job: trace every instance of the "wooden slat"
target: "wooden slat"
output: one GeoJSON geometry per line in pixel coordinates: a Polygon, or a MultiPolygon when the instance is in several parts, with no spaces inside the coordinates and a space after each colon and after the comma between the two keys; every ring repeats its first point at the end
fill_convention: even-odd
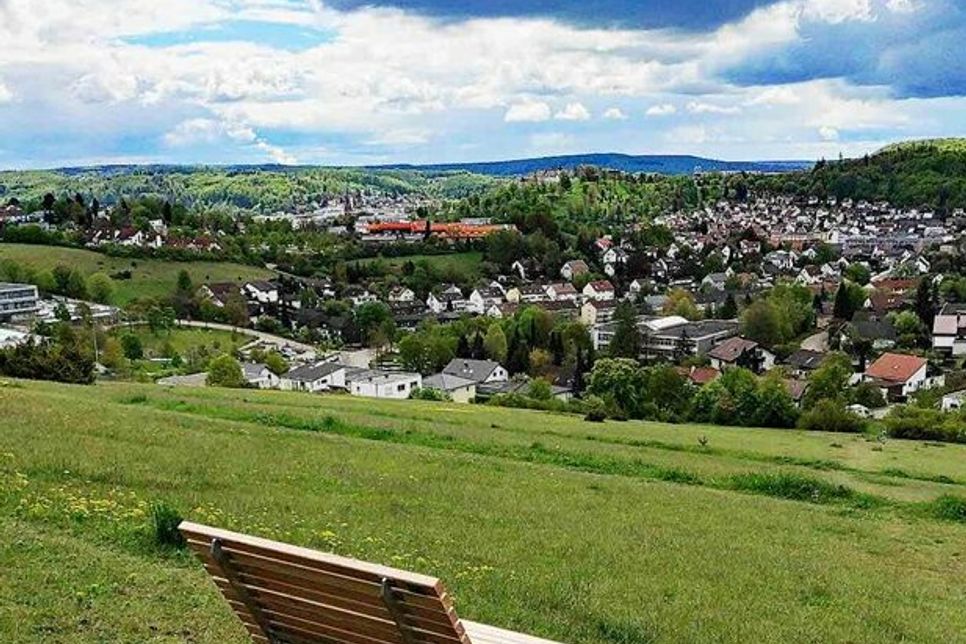
{"type": "MultiPolygon", "coordinates": [[[[230,543],[223,546],[224,551],[231,555],[233,560],[243,572],[262,577],[277,578],[293,585],[301,585],[319,592],[338,593],[343,596],[360,602],[385,607],[379,594],[380,588],[379,584],[333,574],[328,571],[317,569],[237,550],[230,543]]],[[[422,609],[425,614],[436,613],[446,620],[452,612],[448,596],[444,594],[443,598],[434,598],[401,590],[395,592],[394,596],[407,605],[422,609]]],[[[187,544],[206,565],[218,565],[211,556],[209,544],[192,540],[187,544]]]]}
{"type": "MultiPolygon", "coordinates": [[[[278,612],[286,612],[302,619],[348,628],[354,627],[359,631],[367,634],[378,635],[384,639],[396,641],[399,630],[393,621],[386,619],[375,619],[371,616],[352,612],[332,609],[310,602],[298,597],[256,587],[247,587],[249,593],[263,609],[278,612]]],[[[447,632],[436,626],[428,628],[415,624],[415,630],[409,629],[413,636],[425,641],[441,644],[457,644],[461,641],[451,631],[447,632]]],[[[227,580],[216,579],[216,583],[228,597],[233,590],[227,580]]],[[[233,596],[233,600],[241,601],[241,597],[233,596]]]]}
{"type": "Polygon", "coordinates": [[[317,644],[405,644],[406,640],[420,644],[470,644],[470,640],[456,614],[450,597],[438,579],[191,523],[183,522],[178,528],[254,639],[265,642],[252,611],[257,611],[274,636],[317,644]],[[395,618],[382,597],[382,579],[388,579],[400,613],[395,618]],[[215,560],[211,552],[211,544],[216,538],[226,559],[215,560]],[[224,561],[231,574],[227,573],[219,561],[224,561]]]}
{"type": "Polygon", "coordinates": [[[560,644],[552,641],[535,637],[465,620],[461,621],[473,644],[560,644]]]}
{"type": "MultiPolygon", "coordinates": [[[[238,575],[250,592],[260,591],[270,596],[273,594],[299,604],[304,608],[319,610],[331,609],[368,615],[374,618],[389,622],[393,621],[392,616],[387,610],[360,604],[356,602],[346,601],[334,595],[323,594],[301,587],[295,587],[277,579],[256,577],[244,572],[238,575]]],[[[428,616],[409,611],[406,616],[406,623],[416,628],[443,636],[452,636],[453,628],[451,623],[443,620],[435,613],[428,616]]],[[[220,587],[225,587],[227,581],[220,577],[220,571],[216,568],[206,565],[206,568],[220,587]]],[[[462,634],[462,627],[458,627],[460,634],[462,634]]]]}
{"type": "Polygon", "coordinates": [[[178,530],[187,538],[210,543],[212,539],[219,538],[226,546],[231,545],[239,550],[261,554],[280,560],[310,565],[349,577],[353,577],[379,583],[382,578],[389,578],[411,591],[432,596],[438,596],[442,583],[436,578],[320,552],[309,549],[200,525],[183,521],[178,530]]]}

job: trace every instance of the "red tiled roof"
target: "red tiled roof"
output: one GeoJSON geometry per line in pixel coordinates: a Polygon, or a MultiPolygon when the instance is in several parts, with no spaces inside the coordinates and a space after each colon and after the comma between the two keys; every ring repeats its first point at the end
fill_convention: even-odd
{"type": "Polygon", "coordinates": [[[711,367],[697,367],[692,370],[688,376],[694,384],[701,385],[714,381],[720,376],[720,372],[718,370],[711,367]]]}
{"type": "Polygon", "coordinates": [[[597,280],[599,281],[594,281],[589,284],[595,291],[610,291],[615,290],[613,286],[609,281],[605,280],[597,280]]]}
{"type": "Polygon", "coordinates": [[[895,383],[905,383],[915,375],[927,362],[924,358],[905,354],[885,353],[866,369],[866,376],[895,383]]]}

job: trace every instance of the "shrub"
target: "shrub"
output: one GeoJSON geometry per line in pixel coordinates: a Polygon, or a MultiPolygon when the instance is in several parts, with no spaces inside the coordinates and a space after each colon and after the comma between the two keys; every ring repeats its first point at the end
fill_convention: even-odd
{"type": "Polygon", "coordinates": [[[827,503],[837,500],[849,499],[855,496],[855,492],[850,488],[844,486],[832,484],[815,478],[789,473],[766,474],[758,473],[733,475],[730,479],[728,486],[732,489],[757,493],[780,498],[817,503],[827,503]]]}
{"type": "Polygon", "coordinates": [[[591,409],[586,415],[584,419],[586,422],[602,423],[606,420],[606,413],[601,409],[591,409]]]}
{"type": "Polygon", "coordinates": [[[798,428],[813,431],[844,432],[862,432],[865,426],[863,419],[846,409],[842,403],[832,400],[824,399],[815,403],[810,410],[803,414],[799,420],[798,428]]]}
{"type": "Polygon", "coordinates": [[[966,422],[961,414],[946,414],[934,409],[927,409],[912,405],[894,407],[883,421],[889,437],[906,439],[966,443],[966,422]]]}
{"type": "Polygon", "coordinates": [[[438,389],[426,388],[419,388],[413,390],[410,395],[410,399],[428,401],[438,401],[443,402],[452,400],[451,396],[447,393],[438,389]]]}
{"type": "Polygon", "coordinates": [[[212,360],[209,364],[208,374],[205,382],[209,386],[233,388],[244,388],[246,383],[240,363],[230,355],[222,354],[212,360]]]}
{"type": "Polygon", "coordinates": [[[183,518],[178,511],[160,500],[151,506],[151,516],[154,540],[156,545],[162,548],[183,549],[186,545],[185,539],[177,529],[183,518]]]}
{"type": "Polygon", "coordinates": [[[966,499],[952,495],[944,495],[932,501],[931,506],[932,514],[939,519],[966,523],[966,499]]]}

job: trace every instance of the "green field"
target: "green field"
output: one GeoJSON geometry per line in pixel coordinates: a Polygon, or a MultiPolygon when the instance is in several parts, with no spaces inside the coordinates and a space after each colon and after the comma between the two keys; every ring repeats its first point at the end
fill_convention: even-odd
{"type": "Polygon", "coordinates": [[[191,350],[206,348],[211,355],[216,355],[220,352],[231,353],[250,342],[254,337],[240,332],[234,332],[222,330],[186,327],[175,328],[168,332],[153,333],[145,326],[121,327],[115,332],[118,336],[131,333],[139,337],[147,357],[154,357],[160,355],[167,343],[176,352],[182,355],[191,350]]]}
{"type": "Polygon", "coordinates": [[[440,576],[453,589],[461,616],[566,642],[955,642],[966,634],[966,504],[966,447],[793,431],[662,425],[636,422],[596,424],[537,412],[403,401],[398,403],[270,392],[164,389],[148,385],[104,384],[87,388],[11,381],[0,392],[0,641],[244,642],[246,637],[197,565],[184,555],[160,550],[152,544],[147,515],[151,504],[161,500],[194,520],[440,576]]]}
{"type": "Polygon", "coordinates": [[[183,269],[188,271],[194,283],[241,281],[272,278],[274,274],[266,269],[230,263],[208,262],[180,262],[150,259],[136,259],[112,257],[92,251],[72,248],[0,243],[0,260],[9,259],[37,270],[51,269],[61,264],[78,269],[87,276],[99,272],[110,275],[125,271],[131,271],[131,280],[115,280],[115,304],[124,305],[138,297],[164,297],[170,295],[175,289],[178,273],[183,269]]]}
{"type": "Polygon", "coordinates": [[[483,259],[483,254],[479,252],[465,252],[445,255],[417,255],[402,257],[380,257],[355,260],[358,264],[365,264],[378,261],[384,263],[393,270],[399,270],[408,262],[414,263],[427,262],[439,271],[458,271],[470,276],[476,275],[479,270],[479,266],[483,259]]]}

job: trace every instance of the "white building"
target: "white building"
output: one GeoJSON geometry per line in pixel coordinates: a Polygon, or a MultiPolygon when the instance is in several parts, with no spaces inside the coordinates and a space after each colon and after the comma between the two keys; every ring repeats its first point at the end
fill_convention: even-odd
{"type": "Polygon", "coordinates": [[[355,396],[390,399],[407,399],[413,391],[422,387],[422,375],[415,373],[400,373],[373,371],[361,377],[354,378],[350,383],[350,393],[355,396]]]}
{"type": "Polygon", "coordinates": [[[330,390],[334,388],[346,388],[346,366],[331,362],[319,362],[314,364],[297,367],[282,376],[279,385],[282,390],[293,391],[301,391],[313,393],[330,390]]]}

